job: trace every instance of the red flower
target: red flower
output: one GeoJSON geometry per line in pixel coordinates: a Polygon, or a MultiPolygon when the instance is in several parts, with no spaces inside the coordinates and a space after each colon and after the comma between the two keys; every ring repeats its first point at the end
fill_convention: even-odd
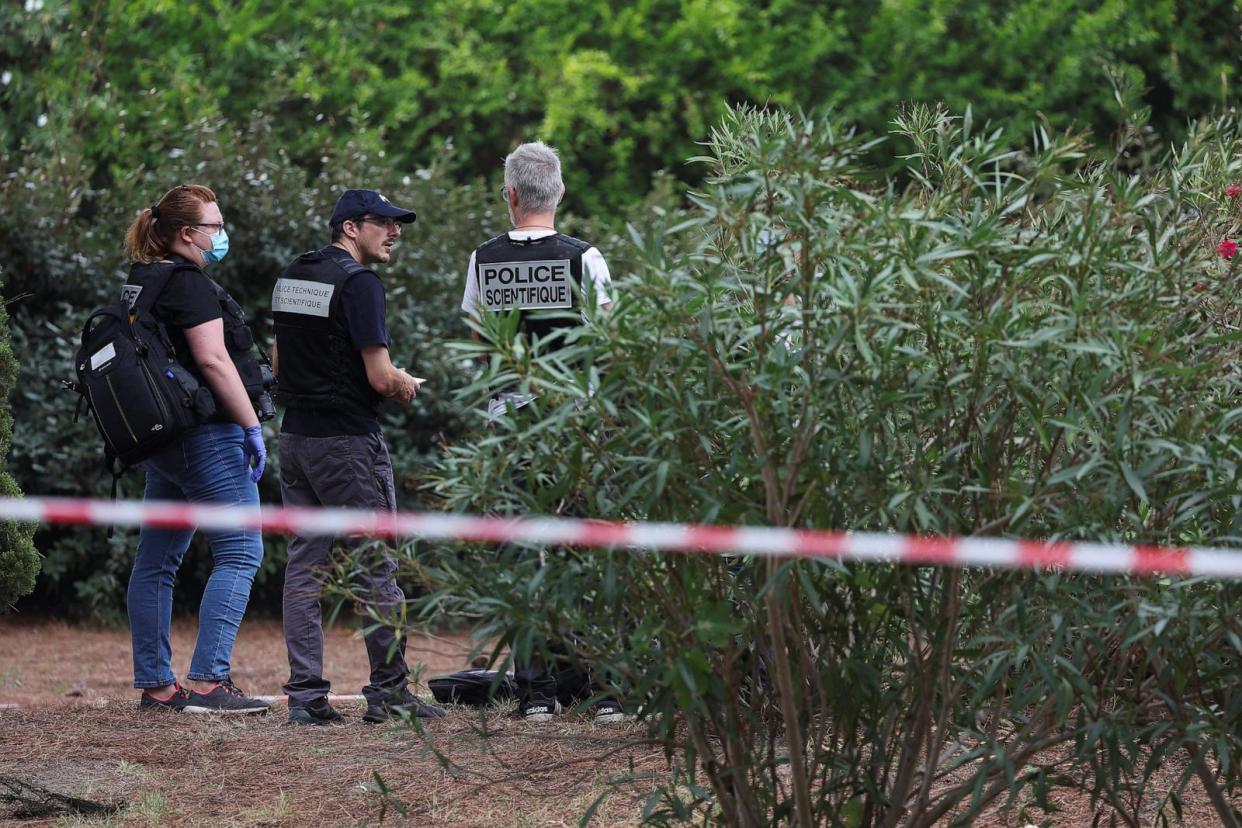
{"type": "Polygon", "coordinates": [[[1236,201],[1242,194],[1242,185],[1234,184],[1225,188],[1225,195],[1230,199],[1236,201]]]}
{"type": "Polygon", "coordinates": [[[1238,250],[1238,244],[1232,240],[1224,239],[1218,245],[1217,250],[1220,255],[1227,260],[1232,259],[1238,250]]]}

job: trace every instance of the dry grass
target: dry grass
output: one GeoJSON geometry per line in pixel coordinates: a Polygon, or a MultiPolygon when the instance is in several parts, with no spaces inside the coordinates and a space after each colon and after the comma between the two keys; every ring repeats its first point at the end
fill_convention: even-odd
{"type": "MultiPolygon", "coordinates": [[[[126,630],[80,629],[56,622],[9,617],[0,620],[0,704],[18,704],[17,709],[0,709],[0,778],[15,778],[60,794],[122,806],[112,818],[59,817],[21,822],[25,825],[353,825],[379,822],[410,825],[541,826],[574,825],[598,797],[607,795],[591,825],[636,825],[652,783],[612,785],[612,780],[637,770],[661,774],[665,765],[660,749],[645,742],[641,725],[603,726],[570,714],[550,725],[529,724],[495,709],[485,718],[473,709],[457,708],[422,735],[409,729],[370,726],[361,722],[362,702],[339,703],[349,722],[341,727],[292,728],[285,724],[282,704],[270,716],[237,718],[140,712],[130,681],[130,644],[126,630]],[[389,789],[387,798],[377,789],[376,773],[389,789]],[[391,808],[394,802],[406,810],[404,817],[391,808]]],[[[252,694],[278,694],[288,669],[278,623],[246,621],[239,636],[234,659],[236,682],[252,694]]],[[[357,693],[368,675],[363,644],[352,629],[338,627],[327,635],[326,671],[337,693],[357,693]]],[[[463,636],[412,639],[410,661],[422,663],[425,676],[463,668],[470,645],[463,636]]],[[[175,662],[182,674],[194,641],[193,622],[175,624],[173,639],[175,662]]],[[[14,809],[0,802],[0,824],[13,817],[14,809]]]]}
{"type": "Polygon", "coordinates": [[[361,722],[362,703],[342,704],[350,722],[334,727],[290,727],[283,722],[283,708],[266,717],[223,717],[139,711],[131,701],[0,711],[0,777],[15,777],[63,795],[123,806],[112,819],[70,820],[62,824],[318,826],[376,823],[387,805],[386,822],[415,825],[573,825],[599,795],[609,794],[592,825],[636,824],[650,786],[628,784],[613,788],[609,781],[635,769],[659,772],[664,763],[659,750],[645,742],[639,725],[605,727],[568,715],[555,725],[535,725],[495,712],[485,721],[473,710],[460,708],[429,726],[424,736],[401,727],[371,727],[361,722]],[[387,798],[378,791],[376,773],[389,789],[387,798]],[[393,801],[406,811],[404,818],[390,807],[393,801]],[[435,750],[453,763],[446,766],[435,750]]]}
{"type": "MultiPolygon", "coordinates": [[[[669,777],[661,749],[647,742],[642,725],[602,726],[570,714],[549,725],[529,724],[495,709],[484,719],[478,711],[458,707],[423,733],[363,724],[361,702],[339,704],[350,720],[341,727],[295,728],[284,725],[283,705],[266,717],[231,718],[139,712],[131,685],[128,631],[79,629],[62,623],[11,617],[0,618],[0,703],[21,707],[0,710],[0,824],[14,824],[17,810],[4,802],[4,778],[22,780],[58,794],[120,806],[112,817],[55,816],[21,821],[20,825],[95,826],[101,825],[344,826],[372,824],[471,826],[573,826],[600,796],[605,797],[590,825],[638,825],[647,796],[669,777]],[[386,796],[375,782],[377,773],[389,791],[386,796]]],[[[277,694],[288,669],[278,623],[246,621],[235,652],[235,678],[249,693],[277,694]]],[[[1007,807],[1000,801],[975,821],[976,826],[1088,826],[1098,814],[1107,826],[1110,811],[1081,791],[1058,789],[1050,796],[1056,810],[1045,815],[1025,794],[1007,807]]],[[[367,679],[366,655],[361,641],[351,629],[341,627],[328,633],[326,664],[335,692],[355,694],[367,679]]],[[[462,635],[412,639],[409,660],[425,665],[424,677],[462,668],[470,646],[462,635]]],[[[1193,782],[1186,791],[1185,825],[1210,826],[1219,824],[1200,788],[1193,782]]],[[[176,665],[183,674],[196,631],[191,621],[174,626],[176,665]]],[[[1174,789],[1184,765],[1172,763],[1161,770],[1159,789],[1174,789]]],[[[1154,801],[1144,803],[1145,825],[1155,824],[1154,801]]]]}
{"type": "MultiPolygon", "coordinates": [[[[128,629],[80,628],[63,622],[17,616],[0,616],[0,704],[43,705],[61,702],[84,702],[130,698],[137,702],[138,694],[132,687],[131,645],[128,629]]],[[[242,624],[234,650],[233,677],[238,685],[251,694],[272,695],[281,693],[280,686],[288,678],[288,662],[279,621],[248,619],[242,624]]],[[[333,693],[356,694],[368,681],[368,664],[356,617],[325,631],[325,676],[333,683],[333,693]]],[[[424,676],[463,669],[471,644],[464,635],[439,636],[421,635],[412,637],[406,654],[412,668],[421,666],[424,676]]],[[[176,621],[171,632],[175,671],[184,677],[198,629],[192,618],[176,621]]]]}

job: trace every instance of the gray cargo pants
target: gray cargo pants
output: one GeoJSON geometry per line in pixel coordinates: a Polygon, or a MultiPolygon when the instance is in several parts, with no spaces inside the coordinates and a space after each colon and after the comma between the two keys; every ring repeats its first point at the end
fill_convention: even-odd
{"type": "MultiPolygon", "coordinates": [[[[392,468],[386,443],[381,433],[327,437],[312,437],[283,433],[278,437],[282,496],[285,506],[323,506],[395,511],[395,493],[392,468]]],[[[323,535],[293,535],[289,543],[283,595],[283,627],[290,666],[290,679],[283,687],[293,708],[328,694],[331,683],[323,678],[324,644],[320,598],[323,576],[328,566],[334,537],[323,535]]],[[[393,627],[367,618],[364,622],[364,639],[370,663],[370,682],[362,691],[369,704],[377,704],[390,695],[400,693],[408,683],[408,669],[404,657],[406,642],[393,627]]],[[[400,610],[405,598],[395,579],[397,564],[391,549],[366,538],[349,538],[344,541],[355,556],[352,567],[362,589],[361,596],[383,617],[400,610]]]]}

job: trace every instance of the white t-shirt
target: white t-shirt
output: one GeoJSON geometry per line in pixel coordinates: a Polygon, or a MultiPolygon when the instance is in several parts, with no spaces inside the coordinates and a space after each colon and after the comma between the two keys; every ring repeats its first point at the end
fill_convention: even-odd
{"type": "MultiPolygon", "coordinates": [[[[587,278],[594,287],[597,307],[604,307],[612,302],[610,292],[611,284],[610,272],[604,259],[598,249],[592,246],[582,254],[583,278],[583,295],[585,299],[587,278]]],[[[476,262],[475,253],[472,251],[468,266],[461,309],[468,314],[473,313],[478,305],[478,281],[475,277],[476,262]]],[[[517,241],[526,241],[548,237],[556,234],[556,230],[538,229],[536,230],[511,230],[508,234],[510,239],[517,241]]]]}

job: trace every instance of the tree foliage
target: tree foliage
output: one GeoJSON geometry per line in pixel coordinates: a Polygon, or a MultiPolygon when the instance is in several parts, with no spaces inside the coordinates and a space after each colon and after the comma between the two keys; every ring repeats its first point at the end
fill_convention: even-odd
{"type": "Polygon", "coordinates": [[[491,175],[499,159],[518,141],[537,137],[561,147],[567,161],[570,207],[587,214],[618,210],[647,192],[653,172],[666,168],[692,179],[696,173],[680,164],[728,105],[746,102],[808,108],[831,104],[870,132],[882,132],[900,101],[941,101],[1000,123],[1044,111],[1055,130],[1074,124],[1106,134],[1114,125],[1112,90],[1102,66],[1107,60],[1141,89],[1158,135],[1180,139],[1189,119],[1236,100],[1235,36],[1242,13],[1232,0],[1076,3],[1029,0],[913,0],[822,3],[799,0],[747,3],[732,0],[640,0],[627,4],[557,0],[435,0],[411,6],[348,2],[273,5],[257,1],[180,4],[161,0],[31,0],[0,25],[0,64],[9,67],[0,86],[0,145],[56,154],[70,135],[89,135],[83,159],[95,187],[123,179],[172,146],[184,146],[184,127],[202,117],[245,123],[256,110],[268,116],[299,166],[316,172],[325,146],[350,138],[390,149],[403,170],[427,165],[450,142],[457,150],[465,175],[491,175]]]}
{"type": "MultiPolygon", "coordinates": [[[[693,209],[633,230],[634,275],[619,286],[613,313],[590,314],[569,348],[548,352],[515,336],[510,318],[485,318],[483,343],[459,346],[489,363],[464,396],[476,408],[490,387],[517,382],[540,396],[447,453],[437,489],[453,509],[837,529],[1206,545],[1239,543],[1239,325],[1237,263],[1217,254],[1217,241],[1238,231],[1238,205],[1225,191],[1242,171],[1242,134],[1235,118],[1195,125],[1186,143],[1139,174],[1090,156],[1084,135],[1037,124],[1027,149],[1010,149],[1000,131],[931,107],[909,106],[895,118],[897,141],[878,146],[837,119],[740,110],[713,131],[704,162],[710,172],[693,209]],[[867,160],[893,146],[911,146],[901,187],[867,160]]],[[[651,732],[675,758],[673,777],[648,804],[652,820],[698,818],[735,825],[932,825],[950,817],[962,823],[1004,799],[1046,808],[1054,786],[1079,787],[1126,824],[1176,810],[1190,778],[1203,785],[1228,825],[1241,751],[1242,701],[1233,690],[1242,637],[1229,608],[1239,595],[1236,584],[1031,572],[841,565],[828,562],[544,550],[433,551],[414,545],[405,552],[429,585],[424,618],[448,611],[473,617],[498,657],[560,643],[645,710],[651,732]],[[1180,753],[1187,773],[1162,800],[1150,785],[1156,768],[1180,753]]]]}

